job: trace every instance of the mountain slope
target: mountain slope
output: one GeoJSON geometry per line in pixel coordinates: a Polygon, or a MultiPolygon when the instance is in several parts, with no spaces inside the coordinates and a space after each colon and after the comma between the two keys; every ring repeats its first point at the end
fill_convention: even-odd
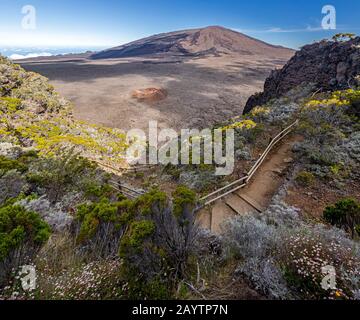
{"type": "Polygon", "coordinates": [[[91,59],[102,59],[143,56],[150,55],[160,55],[193,56],[198,56],[210,54],[228,54],[259,55],[272,56],[281,58],[285,57],[288,58],[294,51],[283,47],[271,45],[247,36],[241,33],[221,27],[215,26],[205,28],[186,30],[160,34],[132,42],[121,46],[108,49],[92,55],[91,59]]]}

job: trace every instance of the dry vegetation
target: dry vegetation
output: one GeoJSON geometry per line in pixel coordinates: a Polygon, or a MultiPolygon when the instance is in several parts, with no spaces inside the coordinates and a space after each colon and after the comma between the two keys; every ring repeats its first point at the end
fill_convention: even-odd
{"type": "Polygon", "coordinates": [[[181,184],[187,184],[202,192],[227,182],[214,179],[212,166],[179,166],[154,169],[153,177],[138,177],[151,191],[136,199],[128,199],[109,185],[111,176],[90,162],[87,157],[106,157],[112,159],[114,150],[127,148],[124,144],[114,145],[114,137],[119,138],[117,130],[94,126],[68,118],[69,105],[58,96],[42,77],[25,71],[0,57],[0,110],[2,118],[0,128],[0,297],[5,299],[146,299],[192,298],[251,299],[360,299],[359,204],[358,200],[360,155],[359,112],[360,91],[356,89],[312,95],[310,86],[297,88],[286,96],[254,109],[250,114],[223,122],[216,127],[236,129],[237,157],[246,165],[250,165],[271,136],[296,119],[301,119],[296,135],[302,137],[295,146],[291,170],[284,173],[284,184],[264,213],[238,216],[225,222],[223,236],[217,236],[199,227],[196,222],[195,208],[198,194],[181,184]],[[22,290],[16,274],[20,265],[32,263],[39,275],[37,288],[30,292],[22,290]],[[322,267],[332,265],[337,273],[337,289],[325,290],[321,287],[322,267]],[[167,194],[160,190],[168,180],[174,188],[167,194]]]}

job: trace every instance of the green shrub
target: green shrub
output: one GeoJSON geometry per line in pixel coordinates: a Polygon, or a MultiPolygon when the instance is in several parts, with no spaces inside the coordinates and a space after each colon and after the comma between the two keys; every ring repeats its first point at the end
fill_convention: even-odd
{"type": "Polygon", "coordinates": [[[25,164],[18,160],[16,160],[10,159],[4,156],[0,156],[0,172],[6,173],[7,171],[14,170],[24,173],[28,168],[25,164]]]}
{"type": "Polygon", "coordinates": [[[41,245],[47,241],[50,235],[50,228],[48,224],[42,220],[36,212],[28,211],[20,206],[8,205],[0,208],[0,283],[7,277],[13,268],[16,268],[34,255],[41,246],[41,245]]]}
{"type": "Polygon", "coordinates": [[[30,164],[38,157],[37,152],[32,150],[26,152],[22,154],[16,159],[11,159],[7,157],[3,156],[0,156],[0,176],[5,173],[11,170],[15,170],[21,173],[25,173],[29,168],[30,164]]]}
{"type": "Polygon", "coordinates": [[[348,232],[354,237],[356,233],[356,228],[360,223],[360,203],[354,199],[344,199],[339,201],[333,206],[328,206],[324,211],[323,216],[326,221],[331,224],[339,228],[343,228],[348,232]]]}
{"type": "Polygon", "coordinates": [[[143,215],[150,215],[155,211],[159,210],[161,211],[166,206],[167,202],[167,197],[165,193],[160,191],[156,189],[154,189],[141,196],[135,200],[134,205],[137,211],[143,215]]]}
{"type": "Polygon", "coordinates": [[[122,268],[124,278],[128,279],[127,280],[127,284],[125,292],[127,299],[138,300],[168,300],[173,298],[172,295],[171,288],[169,287],[165,277],[158,276],[153,279],[147,280],[141,279],[136,271],[122,268]]]}
{"type": "Polygon", "coordinates": [[[349,95],[349,99],[351,104],[347,112],[350,116],[354,116],[358,118],[360,117],[360,90],[358,90],[351,92],[349,95]]]}
{"type": "Polygon", "coordinates": [[[88,179],[95,179],[95,166],[86,159],[80,157],[71,150],[66,150],[59,153],[58,156],[49,158],[40,158],[32,163],[27,178],[29,182],[45,189],[49,200],[53,203],[58,202],[67,192],[74,191],[83,192],[85,188],[84,184],[88,184],[88,179]]]}
{"type": "Polygon", "coordinates": [[[40,217],[36,212],[28,211],[20,206],[11,205],[0,208],[0,261],[4,259],[8,255],[10,251],[18,246],[25,241],[28,241],[35,244],[43,244],[50,237],[50,228],[40,217]]]}
{"type": "Polygon", "coordinates": [[[179,186],[173,194],[173,213],[176,217],[180,217],[183,215],[184,211],[190,211],[195,208],[196,200],[196,193],[193,191],[183,186],[179,186]]]}
{"type": "Polygon", "coordinates": [[[96,203],[87,204],[83,204],[78,207],[76,218],[81,222],[80,232],[78,236],[78,241],[82,241],[91,238],[96,232],[98,227],[101,222],[118,222],[118,205],[115,203],[111,203],[107,198],[103,198],[100,202],[96,203]]]}
{"type": "Polygon", "coordinates": [[[78,207],[76,215],[77,227],[77,244],[87,249],[88,253],[99,257],[100,256],[105,258],[109,257],[113,257],[117,255],[119,250],[119,244],[123,236],[128,225],[133,221],[135,213],[134,208],[134,202],[130,200],[126,199],[116,202],[111,202],[108,198],[104,197],[100,201],[92,203],[86,203],[79,206],[78,207]]]}
{"type": "Polygon", "coordinates": [[[129,231],[122,240],[120,244],[120,256],[124,257],[131,252],[137,252],[141,251],[143,243],[146,239],[152,235],[155,229],[155,225],[152,221],[146,220],[142,220],[138,221],[133,221],[130,225],[129,231]]]}
{"type": "Polygon", "coordinates": [[[127,283],[125,295],[134,299],[153,298],[169,298],[188,268],[190,259],[195,249],[194,243],[197,233],[197,229],[194,223],[193,208],[196,200],[195,193],[181,186],[174,193],[174,204],[173,208],[165,193],[155,189],[134,200],[123,199],[117,202],[112,202],[110,198],[103,197],[100,201],[79,205],[76,216],[78,232],[77,242],[82,252],[93,253],[95,257],[114,258],[118,255],[122,258],[122,276],[127,283]]]}
{"type": "Polygon", "coordinates": [[[110,185],[106,183],[102,185],[99,183],[92,181],[86,186],[85,187],[85,195],[87,198],[94,199],[98,199],[96,200],[106,197],[110,197],[114,190],[110,185]]]}
{"type": "Polygon", "coordinates": [[[313,174],[309,172],[305,171],[303,171],[299,173],[296,178],[296,182],[305,187],[307,187],[313,184],[315,180],[315,178],[313,174]]]}
{"type": "Polygon", "coordinates": [[[9,114],[13,113],[20,109],[21,105],[21,100],[16,98],[5,97],[1,97],[0,100],[0,114],[2,113],[9,114]]]}

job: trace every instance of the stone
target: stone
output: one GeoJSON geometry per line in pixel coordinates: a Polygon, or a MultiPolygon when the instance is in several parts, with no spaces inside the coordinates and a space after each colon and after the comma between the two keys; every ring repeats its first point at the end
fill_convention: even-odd
{"type": "Polygon", "coordinates": [[[294,162],[294,159],[292,158],[286,158],[285,160],[284,158],[284,163],[290,163],[294,162]]]}
{"type": "Polygon", "coordinates": [[[341,83],[342,82],[346,79],[346,76],[349,65],[345,62],[340,62],[337,66],[337,75],[336,77],[337,81],[341,83]]]}

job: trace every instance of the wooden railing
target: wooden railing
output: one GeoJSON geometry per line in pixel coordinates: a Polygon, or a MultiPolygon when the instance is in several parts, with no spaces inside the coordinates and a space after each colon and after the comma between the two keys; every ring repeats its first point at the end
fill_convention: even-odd
{"type": "Polygon", "coordinates": [[[127,172],[140,172],[144,171],[149,170],[155,167],[156,165],[145,164],[141,165],[124,167],[115,167],[98,160],[89,158],[89,160],[93,162],[102,167],[112,170],[116,172],[122,173],[127,172]]]}
{"type": "MultiPolygon", "coordinates": [[[[218,200],[223,198],[230,194],[234,193],[236,191],[245,187],[256,173],[259,168],[265,160],[267,156],[274,147],[276,145],[286,136],[290,133],[299,122],[299,120],[297,120],[286,128],[273,138],[267,147],[253,166],[245,176],[199,199],[199,204],[196,210],[200,210],[200,209],[213,203],[218,200]]],[[[144,194],[145,192],[137,190],[114,181],[111,181],[111,186],[118,191],[119,191],[129,198],[136,198],[144,194]]],[[[138,171],[149,169],[153,167],[153,165],[140,165],[140,166],[129,168],[120,168],[126,170],[131,170],[138,171]]],[[[101,166],[120,172],[119,168],[116,168],[109,165],[96,160],[92,160],[101,166]]]]}
{"type": "Polygon", "coordinates": [[[110,186],[114,189],[120,192],[127,197],[131,199],[135,199],[144,194],[145,194],[145,191],[136,190],[133,188],[120,183],[112,180],[110,182],[110,186]]]}
{"type": "Polygon", "coordinates": [[[218,200],[223,198],[230,194],[231,194],[240,189],[244,188],[255,174],[259,168],[265,160],[270,151],[286,136],[290,133],[299,122],[299,120],[297,120],[289,126],[283,130],[275,137],[271,141],[265,150],[253,166],[245,176],[201,198],[199,205],[196,210],[198,210],[213,203],[218,200]]]}

